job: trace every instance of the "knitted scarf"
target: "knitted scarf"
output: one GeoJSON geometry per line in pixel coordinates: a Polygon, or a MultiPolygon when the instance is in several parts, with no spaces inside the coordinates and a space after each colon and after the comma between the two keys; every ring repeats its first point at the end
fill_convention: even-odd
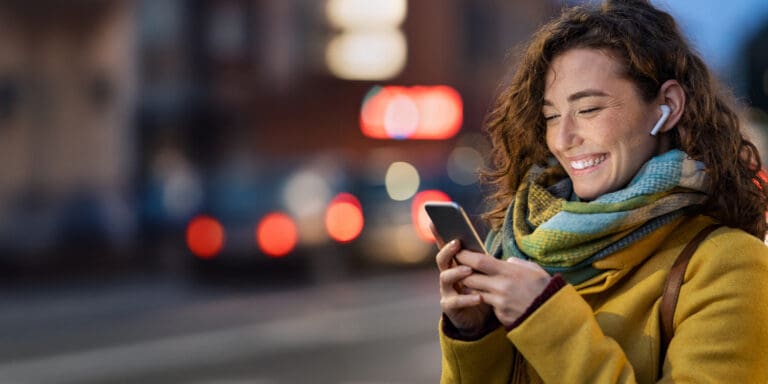
{"type": "Polygon", "coordinates": [[[704,189],[706,178],[703,163],[691,159],[682,151],[672,150],[649,160],[624,189],[609,193],[589,202],[580,202],[573,192],[571,181],[561,166],[546,168],[535,166],[530,169],[507,212],[502,228],[489,236],[486,246],[497,258],[505,259],[515,257],[535,261],[551,274],[560,273],[569,283],[578,284],[598,275],[601,271],[591,267],[594,262],[628,246],[665,224],[684,214],[686,209],[702,204],[707,198],[704,189]]]}

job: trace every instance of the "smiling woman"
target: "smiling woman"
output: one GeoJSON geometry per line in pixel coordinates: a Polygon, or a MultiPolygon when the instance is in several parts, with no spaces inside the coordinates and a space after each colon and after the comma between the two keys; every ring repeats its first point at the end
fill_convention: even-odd
{"type": "Polygon", "coordinates": [[[762,352],[768,347],[768,307],[762,297],[768,288],[768,249],[765,244],[768,184],[757,176],[762,164],[755,146],[743,136],[733,104],[710,75],[707,67],[687,44],[672,17],[644,0],[621,0],[569,8],[534,35],[509,86],[500,95],[487,123],[495,162],[485,176],[494,188],[486,217],[492,230],[486,241],[487,254],[464,250],[453,240],[442,246],[435,259],[439,268],[442,317],[440,329],[444,383],[518,383],[541,382],[593,383],[674,381],[709,382],[768,382],[768,360],[762,352]],[[680,278],[681,288],[670,330],[660,318],[662,295],[667,298],[665,281],[682,250],[700,232],[703,239],[680,278]],[[714,224],[727,226],[704,232],[714,224]]]}

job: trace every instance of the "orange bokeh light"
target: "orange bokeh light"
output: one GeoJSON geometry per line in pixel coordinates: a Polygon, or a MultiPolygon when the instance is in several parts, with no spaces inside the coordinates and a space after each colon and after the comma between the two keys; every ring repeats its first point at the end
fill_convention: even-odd
{"type": "Polygon", "coordinates": [[[209,259],[213,258],[220,252],[224,245],[225,237],[223,226],[213,217],[203,215],[195,217],[191,220],[187,227],[186,234],[186,238],[187,246],[194,255],[202,259],[209,259]]]}
{"type": "Polygon", "coordinates": [[[262,251],[267,255],[271,257],[282,257],[294,250],[298,241],[298,234],[297,227],[293,220],[288,215],[278,212],[274,212],[268,214],[263,217],[257,226],[255,235],[257,244],[262,251]]]}
{"type": "Polygon", "coordinates": [[[435,239],[430,229],[430,225],[431,221],[424,207],[425,203],[429,201],[435,201],[448,202],[452,199],[445,193],[438,190],[426,190],[418,193],[413,199],[411,210],[413,223],[417,233],[420,238],[428,242],[435,242],[435,239]]]}
{"type": "Polygon", "coordinates": [[[386,139],[426,139],[437,140],[450,138],[457,134],[461,127],[463,118],[463,103],[460,95],[454,88],[447,86],[415,86],[411,87],[393,86],[377,86],[372,89],[365,98],[360,113],[360,123],[363,134],[371,138],[386,139]]]}
{"type": "Polygon", "coordinates": [[[330,237],[338,242],[344,243],[352,241],[359,236],[363,229],[364,225],[364,218],[360,202],[354,195],[347,193],[339,193],[330,203],[326,211],[325,220],[326,229],[330,237]]]}

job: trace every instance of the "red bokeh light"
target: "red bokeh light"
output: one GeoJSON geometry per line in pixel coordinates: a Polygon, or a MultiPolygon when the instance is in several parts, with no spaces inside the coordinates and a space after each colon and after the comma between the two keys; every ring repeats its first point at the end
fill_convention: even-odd
{"type": "Polygon", "coordinates": [[[448,202],[452,199],[445,193],[438,190],[424,190],[426,191],[419,192],[413,199],[411,210],[413,223],[419,237],[428,242],[435,242],[435,239],[429,227],[431,222],[431,221],[424,207],[425,203],[429,201],[435,201],[448,202]]]}
{"type": "Polygon", "coordinates": [[[203,259],[209,259],[213,258],[220,252],[224,245],[225,237],[223,226],[213,217],[203,215],[193,218],[187,226],[186,235],[186,239],[187,245],[191,252],[196,256],[203,259]]]}
{"type": "Polygon", "coordinates": [[[255,235],[257,244],[262,251],[267,255],[271,257],[282,257],[294,250],[298,241],[298,234],[297,227],[292,218],[283,213],[278,212],[274,212],[264,216],[257,226],[255,235]]]}
{"type": "MultiPolygon", "coordinates": [[[[759,177],[763,182],[768,183],[768,171],[767,173],[765,169],[760,169],[757,173],[757,177],[759,177]]],[[[762,189],[762,187],[756,178],[752,180],[754,184],[759,188],[757,189],[762,189]]]]}
{"type": "Polygon", "coordinates": [[[454,88],[447,86],[415,86],[411,87],[393,86],[376,87],[370,91],[363,102],[360,114],[360,123],[363,134],[371,138],[386,139],[426,139],[437,140],[450,138],[457,134],[461,127],[463,116],[463,103],[460,95],[454,88]]]}
{"type": "Polygon", "coordinates": [[[330,237],[336,241],[344,243],[352,241],[360,235],[364,226],[364,218],[360,202],[354,195],[347,193],[339,193],[330,203],[326,211],[325,220],[326,229],[330,237]]]}

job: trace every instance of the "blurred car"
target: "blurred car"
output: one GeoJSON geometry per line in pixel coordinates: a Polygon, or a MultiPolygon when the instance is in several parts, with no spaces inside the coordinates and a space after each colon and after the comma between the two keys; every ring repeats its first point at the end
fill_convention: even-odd
{"type": "Polygon", "coordinates": [[[329,155],[320,155],[305,159],[262,159],[236,151],[206,170],[197,170],[175,153],[172,167],[167,164],[156,169],[173,168],[158,173],[149,184],[144,200],[145,234],[175,262],[197,274],[213,274],[228,271],[247,271],[266,275],[277,266],[307,272],[318,278],[334,269],[333,265],[343,266],[345,262],[327,228],[327,217],[335,197],[349,189],[349,181],[338,160],[329,155]]]}

